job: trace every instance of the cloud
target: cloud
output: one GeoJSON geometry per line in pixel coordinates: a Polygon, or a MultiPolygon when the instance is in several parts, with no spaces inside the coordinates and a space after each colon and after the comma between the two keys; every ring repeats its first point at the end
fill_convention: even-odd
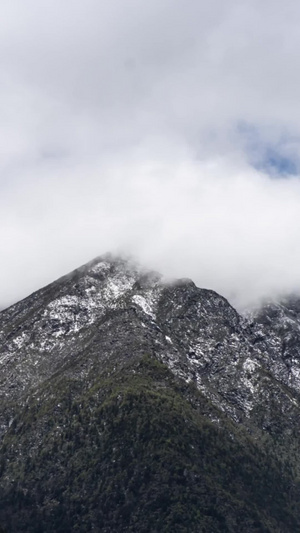
{"type": "Polygon", "coordinates": [[[0,239],[2,252],[0,276],[0,305],[7,305],[91,258],[107,251],[129,251],[145,263],[171,276],[190,276],[200,285],[218,290],[239,306],[251,304],[263,297],[300,289],[299,261],[300,203],[299,159],[300,119],[298,104],[300,81],[299,59],[300,37],[297,25],[300,13],[300,6],[291,0],[284,4],[272,1],[241,3],[234,0],[205,2],[181,0],[149,3],[132,0],[108,2],[70,0],[41,3],[36,0],[3,1],[0,22],[0,55],[2,67],[0,77],[0,239]]]}

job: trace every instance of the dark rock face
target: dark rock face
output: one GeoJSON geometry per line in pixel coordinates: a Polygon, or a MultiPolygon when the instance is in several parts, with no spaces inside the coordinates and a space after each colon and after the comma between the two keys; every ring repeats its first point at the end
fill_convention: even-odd
{"type": "Polygon", "coordinates": [[[240,316],[224,298],[212,291],[197,288],[191,280],[184,279],[173,283],[165,282],[159,274],[143,270],[124,260],[107,256],[97,259],[0,313],[0,417],[2,448],[0,491],[0,521],[11,531],[280,531],[300,531],[300,514],[295,509],[297,480],[300,473],[299,430],[300,424],[300,300],[294,297],[265,307],[248,318],[240,316]],[[124,426],[135,423],[129,414],[136,413],[135,421],[142,416],[151,426],[155,408],[166,416],[157,422],[158,434],[168,423],[165,404],[174,406],[169,409],[186,441],[181,441],[182,455],[175,453],[177,463],[183,456],[194,472],[184,474],[169,496],[168,509],[178,504],[178,510],[169,516],[157,503],[147,511],[150,495],[137,481],[130,501],[128,486],[150,468],[148,482],[155,492],[161,483],[160,472],[167,476],[165,462],[160,462],[156,474],[149,466],[156,453],[159,457],[167,441],[173,457],[172,441],[177,444],[177,432],[166,434],[164,444],[154,443],[150,454],[151,431],[137,449],[133,443],[139,430],[134,425],[135,438],[124,426]],[[115,447],[117,461],[125,461],[113,428],[108,432],[112,417],[124,421],[123,436],[127,443],[127,460],[120,469],[127,472],[122,487],[118,485],[120,473],[107,466],[103,445],[115,447]],[[89,471],[92,462],[115,507],[126,505],[121,514],[105,507],[104,496],[96,482],[89,478],[91,489],[86,488],[78,495],[82,469],[89,471]],[[264,499],[264,508],[254,499],[255,487],[245,481],[247,474],[233,474],[234,453],[238,455],[242,471],[243,453],[257,478],[257,490],[273,500],[273,508],[264,499]],[[201,452],[206,459],[205,466],[199,464],[196,452],[187,452],[185,446],[197,450],[203,434],[210,434],[212,441],[201,452]],[[266,471],[272,472],[281,487],[281,496],[275,495],[266,471]],[[194,480],[203,474],[202,490],[211,496],[206,500],[196,491],[194,480]],[[90,453],[90,463],[82,459],[74,460],[74,448],[90,453]],[[237,497],[246,510],[244,525],[238,519],[237,497]],[[232,485],[233,496],[223,493],[226,473],[232,485]],[[214,448],[220,469],[212,470],[213,459],[208,449],[214,448]],[[184,416],[193,420],[190,432],[182,427],[184,416]],[[133,411],[118,411],[122,401],[129,403],[133,411]],[[56,497],[49,475],[61,489],[56,497]],[[145,371],[145,357],[152,361],[151,372],[145,371]],[[221,437],[225,444],[223,461],[218,442],[221,437]],[[183,406],[181,420],[176,407],[180,398],[183,406]],[[187,494],[185,502],[178,499],[180,490],[187,494]],[[46,456],[47,472],[43,470],[42,454],[46,456]],[[118,504],[117,491],[125,495],[118,504]],[[14,501],[18,503],[18,512],[14,512],[14,501]],[[108,406],[109,418],[104,408],[106,401],[108,406]],[[144,502],[137,506],[138,497],[144,502]],[[235,452],[230,448],[235,441],[235,452]],[[74,483],[74,494],[69,486],[74,483]],[[266,473],[262,479],[259,470],[266,473]],[[97,415],[101,411],[101,424],[97,415]]]}

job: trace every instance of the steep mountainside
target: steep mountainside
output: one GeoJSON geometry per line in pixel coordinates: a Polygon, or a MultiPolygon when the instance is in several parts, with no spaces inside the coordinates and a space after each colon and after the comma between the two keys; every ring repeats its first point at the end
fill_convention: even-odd
{"type": "Polygon", "coordinates": [[[165,283],[159,274],[145,271],[125,260],[104,255],[0,313],[0,419],[1,433],[0,522],[7,531],[46,532],[62,531],[137,532],[300,532],[299,488],[300,458],[299,440],[300,414],[300,300],[293,298],[267,306],[249,318],[241,317],[224,298],[212,291],[197,288],[191,280],[179,280],[173,283],[165,283]]]}

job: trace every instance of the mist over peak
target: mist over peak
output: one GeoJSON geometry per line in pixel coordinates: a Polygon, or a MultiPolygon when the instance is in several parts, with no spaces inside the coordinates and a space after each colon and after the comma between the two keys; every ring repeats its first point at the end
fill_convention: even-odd
{"type": "Polygon", "coordinates": [[[292,0],[284,8],[270,1],[242,6],[234,0],[224,3],[219,0],[206,4],[197,1],[142,4],[138,2],[97,2],[93,0],[84,5],[76,0],[63,3],[53,0],[45,12],[36,0],[17,1],[13,3],[4,1],[0,27],[0,43],[3,54],[0,78],[1,143],[0,170],[0,239],[2,252],[0,270],[0,305],[4,307],[107,250],[132,254],[142,263],[171,277],[190,277],[198,286],[211,288],[224,295],[239,308],[255,305],[262,299],[300,291],[299,259],[300,197],[299,173],[300,119],[297,112],[300,83],[298,64],[300,41],[297,22],[300,9],[292,0]]]}

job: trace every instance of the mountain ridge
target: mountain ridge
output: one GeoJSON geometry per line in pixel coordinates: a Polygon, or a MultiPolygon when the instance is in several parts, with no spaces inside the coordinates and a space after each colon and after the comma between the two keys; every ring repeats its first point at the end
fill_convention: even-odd
{"type": "MultiPolygon", "coordinates": [[[[185,279],[168,282],[158,273],[146,270],[127,260],[107,255],[98,258],[50,284],[0,313],[0,362],[1,366],[0,395],[1,402],[0,419],[3,457],[0,482],[0,520],[13,531],[19,531],[25,515],[26,531],[34,531],[32,512],[38,518],[40,531],[58,530],[58,516],[68,515],[69,525],[64,520],[64,530],[97,531],[279,531],[294,531],[300,524],[300,517],[294,509],[300,471],[299,433],[300,409],[300,316],[298,299],[267,306],[248,318],[240,315],[227,300],[213,291],[197,288],[192,280],[185,279]],[[159,459],[159,469],[152,471],[151,485],[163,497],[155,481],[163,472],[175,483],[169,501],[170,513],[159,515],[159,497],[156,503],[156,526],[141,525],[143,513],[133,498],[126,520],[103,510],[103,494],[93,485],[102,507],[98,511],[92,506],[90,519],[84,514],[81,505],[90,505],[94,497],[87,488],[89,503],[78,495],[79,480],[89,465],[82,457],[84,449],[89,450],[92,464],[101,465],[99,476],[120,488],[117,480],[123,470],[114,473],[106,464],[103,442],[114,448],[114,422],[123,417],[126,423],[122,425],[123,436],[128,444],[128,469],[132,460],[140,474],[151,459],[148,448],[152,446],[159,459]],[[210,496],[204,505],[191,477],[186,486],[185,475],[175,482],[164,465],[166,460],[173,475],[174,465],[169,461],[165,446],[179,463],[194,460],[198,477],[202,468],[210,496]],[[242,457],[258,478],[258,492],[263,491],[264,480],[258,473],[258,463],[267,478],[268,464],[285,496],[278,497],[268,480],[266,494],[279,504],[272,507],[263,500],[268,512],[255,500],[255,479],[248,478],[249,492],[245,484],[246,473],[242,457]],[[126,431],[127,423],[133,427],[140,417],[137,405],[152,427],[158,405],[164,414],[157,422],[159,429],[153,443],[151,433],[140,444],[142,452],[134,446],[135,437],[126,431]],[[208,432],[218,459],[217,469],[201,466],[196,455],[187,451],[189,438],[197,450],[203,432],[208,432]],[[74,496],[67,480],[70,470],[75,473],[76,499],[80,508],[74,520],[69,516],[63,495],[68,495],[69,507],[74,496]],[[53,479],[60,488],[60,494],[55,497],[55,487],[49,484],[39,456],[50,453],[48,439],[54,445],[46,464],[50,472],[55,464],[60,473],[52,472],[53,479]],[[65,442],[78,442],[81,464],[73,464],[72,443],[66,452],[65,442]],[[237,508],[243,504],[247,509],[244,529],[238,529],[237,508]],[[184,504],[179,502],[179,486],[190,494],[196,491],[196,507],[189,496],[184,504]],[[186,430],[180,414],[187,410],[197,430],[186,430]],[[233,467],[231,439],[236,443],[241,475],[233,467]],[[225,479],[221,471],[220,433],[225,443],[225,479]],[[136,415],[133,421],[130,409],[125,410],[126,416],[119,409],[123,394],[136,415]],[[187,440],[181,440],[167,419],[172,416],[187,440]],[[214,487],[225,506],[221,514],[214,503],[214,487]],[[20,512],[14,520],[10,516],[14,497],[19,502],[20,512]],[[227,494],[223,492],[227,468],[233,492],[227,494]],[[185,524],[179,527],[173,507],[178,505],[185,524]],[[94,443],[98,431],[105,436],[98,453],[94,443]],[[170,528],[161,529],[162,516],[169,516],[170,528]],[[165,423],[169,429],[163,444],[159,439],[165,423]],[[30,465],[30,476],[26,478],[23,463],[30,465]],[[237,487],[246,494],[250,504],[240,497],[237,487]],[[38,502],[37,483],[45,499],[38,502]],[[99,409],[107,426],[95,414],[99,409]],[[135,453],[144,458],[135,464],[135,453]],[[181,458],[175,443],[184,450],[181,458]],[[49,498],[55,502],[49,512],[49,498]],[[197,505],[202,510],[199,516],[195,510],[197,505]],[[193,517],[188,524],[189,508],[193,517]],[[168,414],[164,407],[165,403],[170,406],[168,414]],[[134,512],[140,517],[135,523],[134,512]],[[231,505],[236,511],[228,512],[231,505]]],[[[131,480],[119,441],[117,454],[126,472],[127,485],[131,480]]],[[[146,486],[142,489],[132,467],[132,475],[147,509],[146,486]]],[[[209,465],[213,464],[208,445],[202,449],[209,465]]]]}

